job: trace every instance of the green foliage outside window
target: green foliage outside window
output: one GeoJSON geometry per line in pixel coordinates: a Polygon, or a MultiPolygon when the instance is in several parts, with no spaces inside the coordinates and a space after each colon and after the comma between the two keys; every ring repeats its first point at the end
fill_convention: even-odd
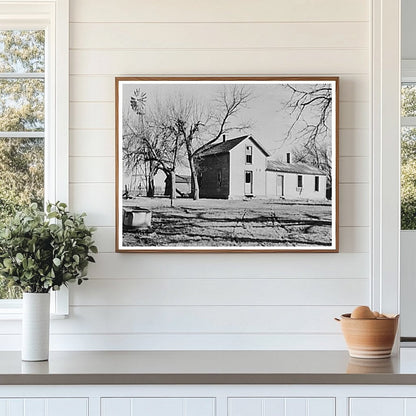
{"type": "MultiPolygon", "coordinates": [[[[8,218],[13,217],[14,213],[34,202],[43,207],[44,191],[44,137],[13,137],[13,133],[7,138],[7,132],[44,132],[44,79],[31,76],[25,77],[25,74],[44,73],[45,69],[45,31],[22,31],[0,30],[0,73],[8,74],[6,78],[0,78],[0,131],[3,137],[0,138],[0,230],[8,218]],[[24,76],[13,78],[13,74],[24,76]]],[[[21,292],[15,288],[9,288],[3,279],[0,279],[0,298],[21,298],[21,292]]]]}
{"type": "MultiPolygon", "coordinates": [[[[406,230],[411,230],[416,229],[416,127],[403,127],[401,137],[401,229],[406,230]]],[[[416,117],[416,85],[410,84],[404,84],[402,87],[402,94],[401,113],[402,117],[416,117]]]]}

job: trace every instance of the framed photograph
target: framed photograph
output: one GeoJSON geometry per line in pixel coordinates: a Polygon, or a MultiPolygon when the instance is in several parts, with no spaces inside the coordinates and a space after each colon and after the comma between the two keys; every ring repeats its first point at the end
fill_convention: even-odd
{"type": "Polygon", "coordinates": [[[118,77],[116,84],[116,251],[123,252],[338,252],[338,77],[118,77]]]}

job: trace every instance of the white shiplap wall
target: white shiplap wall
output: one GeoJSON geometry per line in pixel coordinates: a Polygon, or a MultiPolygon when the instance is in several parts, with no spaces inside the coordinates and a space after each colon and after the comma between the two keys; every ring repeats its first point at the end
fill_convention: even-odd
{"type": "MultiPolygon", "coordinates": [[[[70,0],[70,205],[73,210],[87,212],[89,223],[98,227],[97,238],[100,251],[96,265],[90,268],[90,281],[71,291],[69,319],[52,322],[52,349],[179,349],[198,348],[223,349],[234,348],[263,349],[344,348],[344,342],[333,317],[350,310],[357,304],[369,304],[369,254],[370,216],[369,198],[370,134],[369,129],[370,41],[370,0],[252,0],[214,1],[70,0]],[[114,77],[126,75],[168,75],[323,75],[340,77],[340,254],[114,254],[114,77]]],[[[19,325],[10,325],[10,334],[19,334],[19,325]]]]}

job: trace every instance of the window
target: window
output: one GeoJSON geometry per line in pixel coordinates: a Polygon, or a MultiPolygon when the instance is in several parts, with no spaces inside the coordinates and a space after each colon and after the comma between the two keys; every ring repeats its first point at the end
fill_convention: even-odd
{"type": "Polygon", "coordinates": [[[315,176],[315,192],[319,192],[320,186],[319,176],[315,176]]]}
{"type": "Polygon", "coordinates": [[[252,146],[246,146],[246,164],[252,164],[252,153],[253,149],[252,146]]]}
{"type": "Polygon", "coordinates": [[[403,82],[401,90],[401,184],[401,230],[416,230],[416,184],[415,180],[416,176],[416,80],[413,82],[403,82]]]}
{"type": "Polygon", "coordinates": [[[245,190],[245,195],[252,196],[253,194],[253,171],[245,171],[245,187],[244,192],[245,190]]]}
{"type": "MultiPolygon", "coordinates": [[[[13,211],[34,202],[42,207],[44,196],[44,172],[45,104],[45,30],[0,30],[0,185],[0,222],[12,215],[13,211]]],[[[21,290],[6,287],[0,278],[0,299],[9,298],[21,298],[21,290]]]]}
{"type": "Polygon", "coordinates": [[[286,153],[286,161],[287,163],[291,163],[291,153],[286,153]]]}
{"type": "Polygon", "coordinates": [[[220,187],[222,186],[222,171],[220,168],[217,172],[217,186],[220,187]]]}
{"type": "MultiPolygon", "coordinates": [[[[47,200],[54,201],[68,201],[68,0],[52,0],[45,2],[34,0],[0,0],[0,200],[0,221],[9,214],[13,205],[19,206],[34,201],[41,205],[47,200]]],[[[68,306],[67,293],[64,291],[53,293],[54,312],[59,313],[67,313],[68,306]]],[[[4,298],[0,284],[0,313],[8,312],[20,307],[20,301],[12,301],[4,298]]],[[[17,297],[18,293],[8,293],[6,297],[17,297]]]]}
{"type": "Polygon", "coordinates": [[[303,186],[303,177],[302,175],[298,175],[297,178],[298,188],[302,188],[303,186]]]}

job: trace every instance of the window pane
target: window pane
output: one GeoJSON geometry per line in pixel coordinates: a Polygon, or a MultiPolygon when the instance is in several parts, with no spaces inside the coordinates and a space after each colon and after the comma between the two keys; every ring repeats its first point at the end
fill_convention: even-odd
{"type": "Polygon", "coordinates": [[[315,176],[315,191],[318,192],[319,192],[319,178],[320,180],[319,176],[315,176]]]}
{"type": "Polygon", "coordinates": [[[24,73],[41,73],[45,72],[45,30],[40,30],[36,31],[30,30],[18,31],[20,30],[0,30],[0,72],[7,73],[11,72],[24,73]]]}
{"type": "MultiPolygon", "coordinates": [[[[44,197],[44,139],[40,138],[0,138],[0,223],[12,215],[14,211],[32,202],[35,202],[42,206],[44,197]]],[[[15,299],[21,297],[21,290],[14,288],[8,288],[4,281],[0,278],[0,299],[8,298],[15,299]]]]}
{"type": "Polygon", "coordinates": [[[0,132],[15,131],[44,131],[44,80],[40,79],[0,79],[0,132]]]}
{"type": "Polygon", "coordinates": [[[416,229],[416,128],[403,127],[401,130],[401,229],[406,230],[412,230],[416,229]]]}
{"type": "Polygon", "coordinates": [[[33,202],[43,205],[44,191],[44,139],[40,138],[0,138],[0,220],[12,214],[13,208],[18,208],[33,202]]]}

